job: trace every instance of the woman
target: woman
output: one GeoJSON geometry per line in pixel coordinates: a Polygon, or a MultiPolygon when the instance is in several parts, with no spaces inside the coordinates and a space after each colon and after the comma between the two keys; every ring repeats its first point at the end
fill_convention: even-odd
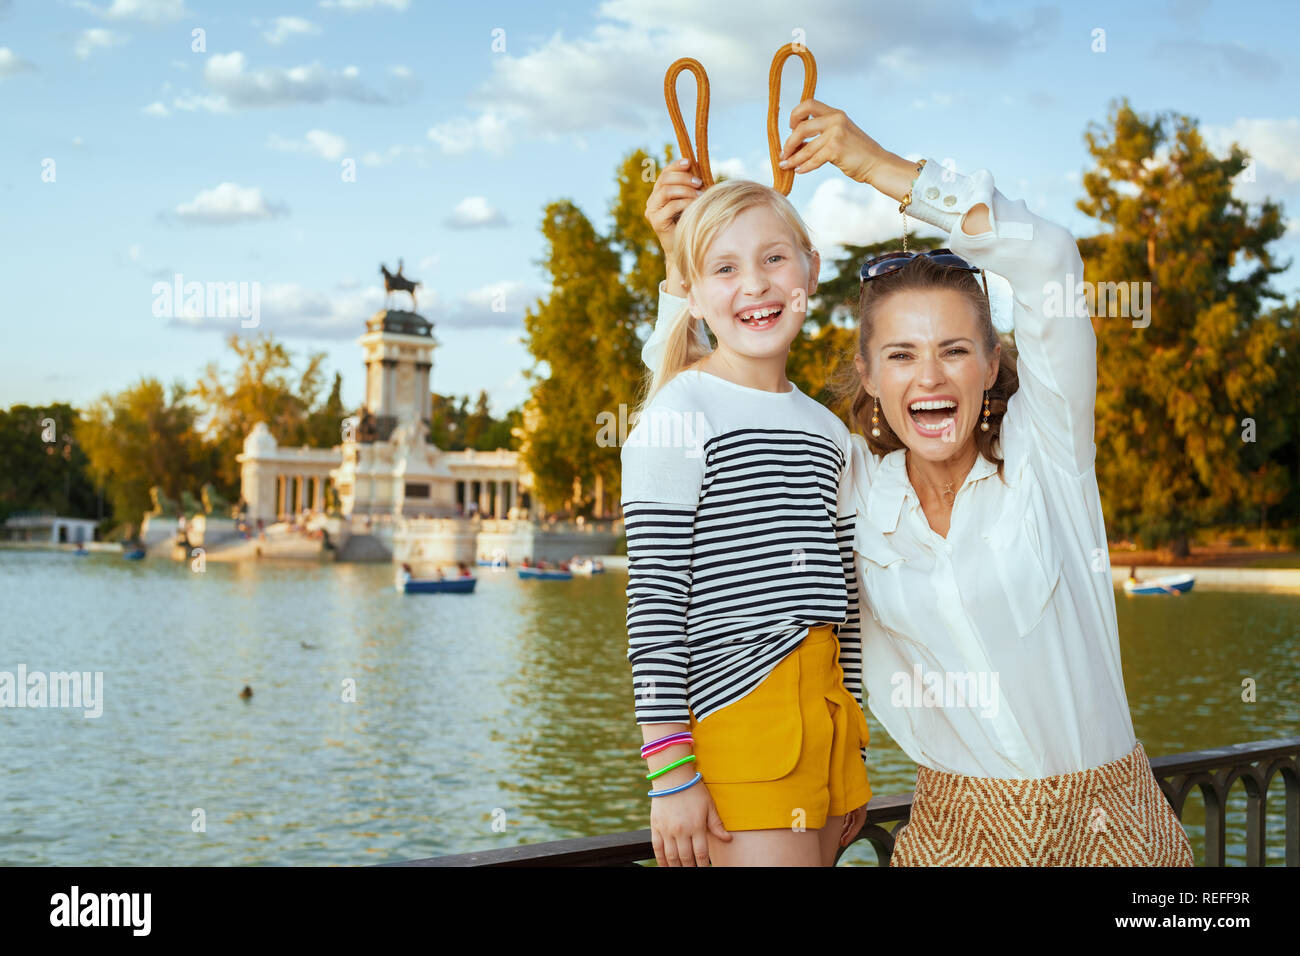
{"type": "MultiPolygon", "coordinates": [[[[895,844],[892,865],[1193,865],[1190,847],[1133,733],[1122,677],[1112,579],[1094,464],[1095,336],[1085,307],[1048,315],[1047,304],[1075,291],[1084,269],[1072,236],[996,190],[987,169],[965,177],[930,160],[917,164],[885,150],[838,111],[812,99],[795,107],[782,165],[804,174],[828,162],[903,204],[900,209],[947,232],[953,256],[887,255],[863,266],[853,373],[851,426],[868,434],[854,436],[855,552],[862,604],[863,680],[872,713],[919,766],[912,813],[895,844]],[[986,268],[1011,282],[1018,359],[997,340],[986,288],[971,273],[986,268]]],[[[671,204],[691,201],[671,179],[651,195],[646,217],[662,226],[671,204]]],[[[679,308],[671,276],[661,298],[661,315],[679,308]]],[[[656,334],[642,353],[652,361],[660,344],[656,334]]]]}

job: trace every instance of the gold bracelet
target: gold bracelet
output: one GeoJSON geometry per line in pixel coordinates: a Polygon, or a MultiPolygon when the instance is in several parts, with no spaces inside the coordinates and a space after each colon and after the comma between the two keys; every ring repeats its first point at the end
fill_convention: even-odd
{"type": "Polygon", "coordinates": [[[912,198],[912,186],[914,186],[916,180],[920,175],[926,163],[927,159],[923,159],[918,162],[916,176],[914,176],[912,184],[909,188],[902,201],[899,208],[901,214],[910,203],[912,198]]]}

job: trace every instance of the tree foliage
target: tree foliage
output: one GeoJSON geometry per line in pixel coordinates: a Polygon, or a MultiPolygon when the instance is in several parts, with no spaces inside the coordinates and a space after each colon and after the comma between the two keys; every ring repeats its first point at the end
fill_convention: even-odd
{"type": "Polygon", "coordinates": [[[0,470],[0,524],[13,513],[22,511],[47,512],[70,517],[98,518],[98,497],[96,489],[87,472],[88,461],[78,435],[81,417],[77,409],[65,403],[56,403],[44,406],[15,405],[0,412],[0,460],[5,464],[0,470]]]}
{"type": "Polygon", "coordinates": [[[321,409],[315,409],[324,381],[325,352],[310,354],[301,370],[295,369],[291,351],[268,334],[249,339],[232,334],[226,341],[238,360],[233,372],[225,375],[216,363],[210,363],[192,392],[203,414],[203,436],[212,449],[216,483],[224,495],[238,497],[240,468],[235,456],[242,452],[244,439],[258,421],[265,421],[279,445],[287,446],[333,447],[341,441],[342,406],[338,394],[342,384],[336,374],[334,390],[321,409]]]}
{"type": "Polygon", "coordinates": [[[179,499],[182,491],[193,492],[209,479],[210,456],[196,427],[197,412],[189,403],[186,387],[180,382],[173,384],[169,396],[159,380],[148,378],[114,395],[104,395],[87,409],[77,429],[78,440],[86,452],[91,480],[103,486],[118,521],[136,524],[151,507],[149,489],[157,484],[168,497],[179,499]]]}
{"type": "Polygon", "coordinates": [[[1243,170],[1248,155],[1234,143],[1227,157],[1213,156],[1190,117],[1168,114],[1150,118],[1137,115],[1125,100],[1112,108],[1106,129],[1092,123],[1085,137],[1097,167],[1082,180],[1087,196],[1076,204],[1105,227],[1101,234],[1079,241],[1089,284],[1150,282],[1149,314],[1139,321],[1124,315],[1095,314],[1099,373],[1096,426],[1098,480],[1111,529],[1143,537],[1147,543],[1170,542],[1176,553],[1185,554],[1190,529],[1234,515],[1261,490],[1279,485],[1282,467],[1272,457],[1296,423],[1280,415],[1282,392],[1295,388],[1277,375],[1289,339],[1294,350],[1294,329],[1283,325],[1284,311],[1261,312],[1266,298],[1281,299],[1267,284],[1281,270],[1267,246],[1285,231],[1280,206],[1268,201],[1254,211],[1233,194],[1233,181],[1243,170]],[[1246,440],[1247,420],[1255,421],[1253,440],[1246,440]],[[1252,267],[1238,275],[1233,268],[1246,263],[1252,267]]]}

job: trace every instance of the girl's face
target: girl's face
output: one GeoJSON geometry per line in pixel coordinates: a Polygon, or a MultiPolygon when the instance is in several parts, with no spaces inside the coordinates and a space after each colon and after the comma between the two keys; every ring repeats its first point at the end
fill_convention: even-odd
{"type": "Polygon", "coordinates": [[[910,452],[930,461],[944,461],[968,454],[983,413],[983,392],[996,381],[1001,346],[986,354],[974,311],[964,296],[953,290],[905,290],[890,295],[877,309],[875,326],[867,346],[868,354],[855,356],[855,363],[864,388],[879,400],[881,414],[910,452]]]}
{"type": "Polygon", "coordinates": [[[811,269],[784,220],[768,206],[754,206],[739,214],[709,245],[699,278],[687,295],[691,315],[703,318],[719,343],[719,351],[748,359],[780,358],[783,364],[790,346],[806,319],[808,298],[815,292],[820,263],[818,253],[811,254],[811,269]]]}

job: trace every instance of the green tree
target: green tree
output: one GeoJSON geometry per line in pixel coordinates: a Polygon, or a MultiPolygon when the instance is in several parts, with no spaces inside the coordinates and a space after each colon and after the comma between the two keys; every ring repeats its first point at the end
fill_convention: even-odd
{"type": "MultiPolygon", "coordinates": [[[[526,374],[533,383],[530,396],[530,432],[520,451],[534,476],[535,496],[545,508],[589,514],[598,485],[607,501],[617,495],[621,465],[618,442],[598,443],[599,421],[633,405],[640,376],[635,356],[640,344],[636,335],[637,309],[634,297],[623,283],[620,252],[610,240],[600,236],[582,211],[565,199],[548,205],[541,225],[547,248],[542,264],[551,274],[552,295],[525,312],[526,344],[536,363],[526,374]]],[[[623,208],[636,209],[638,191],[631,189],[615,203],[616,217],[631,222],[623,208]]],[[[647,197],[652,184],[642,183],[639,187],[647,197]]]]}
{"type": "Polygon", "coordinates": [[[340,425],[330,430],[326,416],[333,414],[328,399],[314,423],[310,420],[323,384],[325,352],[309,355],[301,371],[295,369],[290,351],[269,335],[246,339],[232,333],[226,342],[237,357],[236,368],[226,377],[215,363],[210,363],[192,393],[204,414],[203,433],[213,450],[216,480],[219,490],[230,498],[238,497],[240,478],[236,455],[242,452],[244,438],[258,421],[265,421],[279,445],[331,447],[341,440],[340,425]]]}
{"type": "Polygon", "coordinates": [[[91,479],[103,486],[117,521],[136,524],[151,507],[149,489],[156,484],[171,498],[178,499],[182,491],[193,492],[209,479],[207,454],[195,426],[197,413],[187,400],[187,389],[180,381],[172,385],[170,397],[157,379],[142,379],[139,383],[114,395],[104,395],[87,409],[77,429],[78,440],[86,453],[91,479]]]}
{"type": "Polygon", "coordinates": [[[44,406],[15,405],[7,410],[0,410],[0,459],[5,465],[0,471],[0,523],[16,511],[48,512],[71,517],[99,517],[97,491],[87,472],[88,461],[78,438],[80,413],[65,402],[44,406]]]}
{"type": "Polygon", "coordinates": [[[305,428],[304,443],[310,447],[331,448],[342,442],[342,419],[348,415],[342,401],[341,392],[342,384],[341,373],[336,372],[330,393],[324,403],[309,413],[305,428]]]}
{"type": "Polygon", "coordinates": [[[1091,123],[1085,137],[1097,167],[1083,177],[1087,196],[1076,205],[1107,228],[1079,242],[1090,284],[1150,282],[1149,326],[1135,329],[1131,316],[1095,315],[1099,374],[1096,418],[1097,474],[1111,529],[1171,545],[1175,554],[1187,555],[1189,530],[1234,514],[1242,503],[1251,501],[1255,483],[1274,484],[1271,454],[1285,438],[1279,422],[1268,419],[1269,399],[1294,384],[1280,382],[1276,372],[1285,332],[1275,312],[1261,316],[1262,300],[1282,297],[1268,287],[1269,278],[1281,270],[1267,246],[1285,231],[1280,206],[1268,201],[1254,212],[1232,194],[1233,178],[1242,172],[1248,155],[1234,143],[1225,159],[1209,152],[1193,119],[1182,115],[1139,116],[1125,100],[1112,106],[1107,128],[1091,123]],[[1255,441],[1243,441],[1243,418],[1256,420],[1255,441]],[[1233,266],[1250,260],[1254,267],[1234,277],[1233,266]]]}

